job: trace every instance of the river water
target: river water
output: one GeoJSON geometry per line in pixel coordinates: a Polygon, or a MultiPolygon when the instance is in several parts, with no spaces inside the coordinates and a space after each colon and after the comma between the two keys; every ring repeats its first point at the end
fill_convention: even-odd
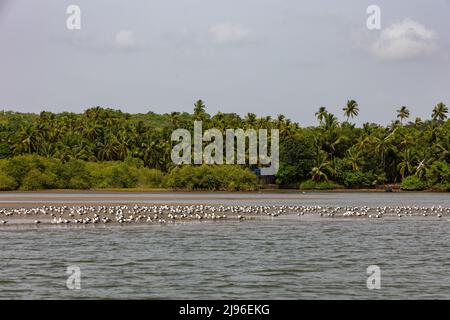
{"type": "MultiPolygon", "coordinates": [[[[437,219],[433,218],[338,219],[291,215],[256,221],[190,222],[167,225],[25,226],[0,226],[0,299],[85,299],[100,298],[171,299],[417,299],[450,299],[450,218],[437,219]],[[68,265],[79,267],[81,272],[81,289],[71,291],[66,285],[68,265]],[[369,290],[367,286],[367,266],[375,265],[380,268],[380,289],[369,290]]],[[[161,197],[174,197],[173,202],[260,204],[269,203],[382,206],[387,205],[450,206],[449,194],[312,193],[279,195],[247,195],[225,194],[220,195],[164,194],[139,196],[146,202],[162,202],[161,197]]],[[[0,207],[6,206],[16,194],[0,194],[0,207]]],[[[98,202],[107,201],[111,195],[85,194],[85,198],[96,197],[98,202]]],[[[56,200],[62,197],[49,194],[56,200]]]]}

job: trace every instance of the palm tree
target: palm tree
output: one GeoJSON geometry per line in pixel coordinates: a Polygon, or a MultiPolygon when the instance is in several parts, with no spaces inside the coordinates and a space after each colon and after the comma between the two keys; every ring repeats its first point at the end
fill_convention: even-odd
{"type": "Polygon", "coordinates": [[[347,157],[350,162],[353,171],[359,171],[360,169],[360,165],[362,161],[361,152],[355,147],[353,147],[347,150],[347,157]]]}
{"type": "Polygon", "coordinates": [[[329,130],[337,126],[338,125],[338,121],[336,116],[331,113],[327,113],[325,116],[324,121],[325,119],[324,125],[325,123],[325,129],[328,130],[329,130]]]}
{"type": "Polygon", "coordinates": [[[330,141],[329,142],[329,146],[331,159],[334,159],[334,155],[335,155],[337,150],[339,146],[349,141],[349,137],[344,134],[340,135],[332,136],[330,141]]]}
{"type": "Polygon", "coordinates": [[[247,128],[253,128],[253,130],[256,126],[256,122],[257,118],[256,114],[252,113],[247,113],[247,114],[244,119],[246,129],[247,128]]]}
{"type": "Polygon", "coordinates": [[[86,110],[85,113],[84,113],[86,117],[95,121],[96,121],[104,115],[105,111],[104,109],[99,106],[98,106],[86,110]]]}
{"type": "Polygon", "coordinates": [[[372,141],[371,136],[367,134],[366,134],[362,136],[361,136],[358,141],[356,145],[357,149],[360,151],[364,150],[367,147],[365,146],[369,146],[372,141]]]}
{"type": "Polygon", "coordinates": [[[200,99],[196,101],[194,105],[194,116],[195,120],[204,120],[206,112],[206,108],[204,102],[200,99]]]}
{"type": "Polygon", "coordinates": [[[279,130],[285,123],[285,116],[283,114],[279,114],[278,113],[277,118],[275,121],[276,126],[279,130]]]}
{"type": "Polygon", "coordinates": [[[402,160],[398,165],[398,170],[403,180],[405,176],[406,176],[413,172],[414,165],[413,167],[413,162],[415,158],[411,152],[411,149],[407,149],[402,152],[401,157],[402,155],[402,160]]]}
{"type": "Polygon", "coordinates": [[[317,156],[316,162],[315,166],[311,169],[310,173],[312,180],[317,181],[315,182],[322,180],[322,178],[326,181],[328,181],[328,176],[325,172],[332,172],[333,169],[332,169],[330,161],[328,161],[326,152],[320,150],[317,156]]]}
{"type": "Polygon", "coordinates": [[[374,141],[375,145],[375,149],[374,149],[376,154],[380,155],[382,167],[384,168],[386,164],[386,158],[388,153],[395,148],[394,144],[393,143],[393,138],[396,131],[394,130],[389,134],[382,137],[381,138],[375,137],[374,141]]]}
{"type": "Polygon", "coordinates": [[[223,132],[226,129],[225,116],[222,112],[218,111],[212,118],[213,124],[214,127],[219,129],[223,132]]]}
{"type": "Polygon", "coordinates": [[[376,127],[377,126],[369,123],[364,123],[362,128],[365,135],[370,136],[371,136],[373,131],[374,131],[376,127]]]}
{"type": "Polygon", "coordinates": [[[440,155],[437,157],[439,160],[443,160],[448,162],[448,158],[450,158],[450,151],[449,142],[445,143],[445,141],[441,141],[441,143],[436,143],[432,145],[432,149],[435,150],[434,153],[440,155]]]}
{"type": "Polygon", "coordinates": [[[442,121],[446,119],[447,118],[448,108],[444,103],[440,102],[434,108],[432,114],[432,119],[435,120],[440,120],[442,121]]]}
{"type": "Polygon", "coordinates": [[[409,118],[410,113],[409,109],[405,106],[402,106],[401,108],[397,110],[397,118],[400,118],[401,123],[403,124],[403,119],[408,118],[409,118]]]}
{"type": "Polygon", "coordinates": [[[347,106],[343,108],[344,114],[347,118],[347,123],[350,117],[352,118],[358,115],[359,111],[358,104],[355,100],[348,100],[346,105],[347,106]]]}
{"type": "Polygon", "coordinates": [[[327,113],[326,107],[321,106],[317,112],[315,114],[316,118],[318,119],[320,123],[322,123],[325,117],[328,112],[327,113]]]}
{"type": "Polygon", "coordinates": [[[102,143],[101,141],[99,144],[98,159],[104,161],[108,161],[115,160],[119,147],[118,144],[119,144],[117,138],[114,136],[107,136],[109,137],[105,137],[105,141],[102,143]]]}
{"type": "Polygon", "coordinates": [[[418,128],[422,126],[423,124],[423,122],[421,118],[420,117],[416,117],[413,124],[418,128]]]}
{"type": "Polygon", "coordinates": [[[169,120],[173,127],[175,127],[175,128],[179,126],[180,118],[179,120],[180,113],[178,112],[171,112],[169,116],[169,120]]]}
{"type": "Polygon", "coordinates": [[[415,170],[416,170],[415,175],[421,178],[426,174],[429,168],[428,167],[427,161],[424,157],[418,164],[415,170]]]}
{"type": "Polygon", "coordinates": [[[89,121],[85,123],[83,127],[81,127],[81,132],[82,136],[86,138],[91,141],[93,141],[97,139],[97,138],[100,134],[101,130],[101,126],[97,123],[95,122],[89,121]]]}
{"type": "Polygon", "coordinates": [[[15,153],[20,154],[29,153],[33,153],[37,148],[39,144],[39,136],[34,125],[30,123],[20,128],[16,135],[17,139],[16,143],[13,146],[15,153]]]}
{"type": "Polygon", "coordinates": [[[279,128],[280,132],[280,137],[284,138],[292,136],[296,129],[296,125],[295,123],[291,123],[291,119],[287,119],[283,125],[279,128]]]}

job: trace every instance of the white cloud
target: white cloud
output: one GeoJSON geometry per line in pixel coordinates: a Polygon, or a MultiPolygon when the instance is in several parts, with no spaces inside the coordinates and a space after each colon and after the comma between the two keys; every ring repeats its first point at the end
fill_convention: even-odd
{"type": "Polygon", "coordinates": [[[249,34],[249,30],[239,24],[224,23],[222,24],[217,24],[213,26],[209,29],[211,35],[214,42],[218,44],[227,44],[240,43],[247,39],[249,34]]]}
{"type": "Polygon", "coordinates": [[[409,59],[427,55],[435,51],[437,46],[436,41],[437,37],[434,31],[426,28],[426,27],[419,23],[407,18],[400,22],[393,24],[382,31],[376,42],[371,45],[371,52],[378,58],[384,60],[398,60],[409,59]]]}
{"type": "Polygon", "coordinates": [[[121,30],[115,35],[115,39],[114,42],[117,47],[122,48],[130,48],[135,47],[137,43],[136,42],[133,32],[128,30],[121,30]]]}

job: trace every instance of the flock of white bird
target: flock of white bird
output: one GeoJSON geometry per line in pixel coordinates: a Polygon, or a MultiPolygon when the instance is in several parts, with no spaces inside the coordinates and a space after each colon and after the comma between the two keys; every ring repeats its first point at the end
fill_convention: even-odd
{"type": "Polygon", "coordinates": [[[36,224],[42,223],[63,224],[99,224],[116,223],[120,224],[129,223],[168,223],[183,220],[215,220],[234,219],[239,221],[259,216],[276,217],[280,215],[293,214],[300,216],[307,214],[323,217],[353,217],[382,218],[386,216],[398,217],[427,216],[439,218],[450,217],[450,208],[439,206],[426,207],[412,206],[395,206],[371,207],[363,206],[359,207],[305,206],[300,205],[292,206],[269,206],[253,205],[245,206],[231,205],[227,206],[221,205],[176,205],[130,206],[122,205],[120,206],[45,206],[37,208],[20,208],[0,209],[0,218],[5,217],[0,220],[0,224],[5,224],[12,219],[29,219],[36,224]]]}

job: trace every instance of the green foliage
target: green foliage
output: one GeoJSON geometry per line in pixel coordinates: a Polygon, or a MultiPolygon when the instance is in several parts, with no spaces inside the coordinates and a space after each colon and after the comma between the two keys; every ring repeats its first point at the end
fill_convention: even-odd
{"type": "Polygon", "coordinates": [[[135,167],[125,164],[127,163],[122,163],[112,168],[110,179],[108,180],[110,185],[114,187],[118,187],[129,188],[136,187],[139,177],[139,170],[135,167]]]}
{"type": "Polygon", "coordinates": [[[300,185],[300,189],[305,190],[323,190],[336,189],[340,187],[339,185],[331,181],[320,181],[309,180],[302,182],[300,185]]]}
{"type": "Polygon", "coordinates": [[[151,188],[155,188],[160,187],[162,183],[164,178],[164,174],[160,171],[156,169],[142,168],[139,175],[138,186],[143,187],[151,188]]]}
{"type": "Polygon", "coordinates": [[[446,192],[450,192],[450,183],[444,183],[442,184],[438,184],[435,186],[438,191],[446,192]]]}
{"type": "Polygon", "coordinates": [[[315,153],[314,152],[314,144],[313,139],[307,136],[298,136],[294,137],[290,137],[283,141],[280,146],[280,161],[281,165],[277,174],[277,184],[288,185],[298,184],[298,182],[306,179],[314,164],[315,153]]]}
{"type": "Polygon", "coordinates": [[[90,189],[92,186],[92,178],[84,162],[79,160],[72,159],[67,162],[63,164],[59,163],[57,167],[57,175],[60,179],[59,188],[74,189],[90,189]]]}
{"type": "Polygon", "coordinates": [[[205,177],[193,176],[183,181],[162,176],[172,174],[173,164],[170,157],[172,147],[171,134],[175,129],[182,128],[192,132],[194,119],[203,120],[203,130],[218,128],[223,132],[229,128],[278,129],[280,136],[280,165],[276,181],[281,186],[295,186],[301,181],[311,179],[317,182],[333,181],[348,187],[369,187],[373,182],[395,184],[409,176],[417,176],[429,188],[445,189],[449,183],[450,143],[450,120],[448,116],[448,108],[443,102],[429,108],[431,119],[419,119],[405,106],[398,106],[398,120],[384,126],[365,122],[360,128],[351,122],[364,107],[352,99],[346,102],[342,121],[323,106],[317,111],[318,126],[305,128],[281,115],[273,119],[269,116],[263,117],[250,113],[242,117],[237,114],[219,112],[212,116],[208,114],[205,103],[198,99],[191,114],[186,112],[131,114],[107,108],[93,107],[80,114],[66,112],[60,113],[43,112],[37,114],[0,111],[0,169],[4,189],[67,188],[86,189],[90,188],[139,186],[158,187],[168,182],[175,187],[236,190],[253,188],[254,182],[243,183],[231,180],[227,186],[228,176],[222,174],[222,168],[204,169],[205,177]],[[217,175],[224,181],[217,181],[217,175]],[[417,120],[407,122],[409,118],[417,120]]]}
{"type": "Polygon", "coordinates": [[[97,188],[131,188],[136,187],[139,179],[140,169],[128,163],[124,162],[103,162],[101,163],[90,163],[89,165],[91,174],[93,178],[93,186],[97,188]]]}
{"type": "Polygon", "coordinates": [[[365,173],[360,171],[357,171],[353,172],[346,172],[344,176],[344,185],[351,188],[356,187],[361,187],[365,188],[370,187],[372,186],[375,179],[372,173],[365,173]]]}
{"type": "Polygon", "coordinates": [[[238,166],[228,165],[219,165],[215,166],[207,165],[203,165],[199,166],[187,166],[175,167],[166,177],[164,183],[166,187],[177,189],[200,190],[226,190],[230,191],[251,190],[255,190],[257,187],[257,183],[256,176],[247,169],[244,169],[238,166]]]}
{"type": "Polygon", "coordinates": [[[99,188],[121,188],[144,187],[160,187],[164,176],[162,172],[156,169],[150,169],[143,166],[142,161],[130,159],[123,162],[87,162],[74,159],[64,162],[56,159],[46,158],[34,155],[26,155],[8,159],[0,160],[0,190],[14,190],[18,188],[22,190],[57,189],[89,189],[94,187],[99,188]]]}
{"type": "Polygon", "coordinates": [[[432,164],[427,172],[426,176],[431,185],[440,184],[450,184],[450,167],[448,163],[444,161],[437,161],[432,164]]]}
{"type": "Polygon", "coordinates": [[[58,177],[53,173],[47,170],[43,172],[37,169],[33,168],[27,174],[22,181],[21,187],[20,188],[24,190],[32,190],[47,189],[51,189],[58,188],[58,177]]]}
{"type": "Polygon", "coordinates": [[[0,172],[0,191],[6,191],[15,190],[17,187],[15,180],[3,172],[0,172]]]}
{"type": "Polygon", "coordinates": [[[14,180],[17,185],[21,185],[22,181],[29,171],[30,169],[31,162],[33,158],[33,156],[28,155],[26,156],[19,156],[11,159],[5,164],[4,169],[5,173],[14,180]]]}
{"type": "Polygon", "coordinates": [[[425,189],[426,185],[423,181],[422,181],[416,176],[409,176],[405,178],[402,181],[400,186],[402,190],[415,191],[421,190],[425,189]]]}

